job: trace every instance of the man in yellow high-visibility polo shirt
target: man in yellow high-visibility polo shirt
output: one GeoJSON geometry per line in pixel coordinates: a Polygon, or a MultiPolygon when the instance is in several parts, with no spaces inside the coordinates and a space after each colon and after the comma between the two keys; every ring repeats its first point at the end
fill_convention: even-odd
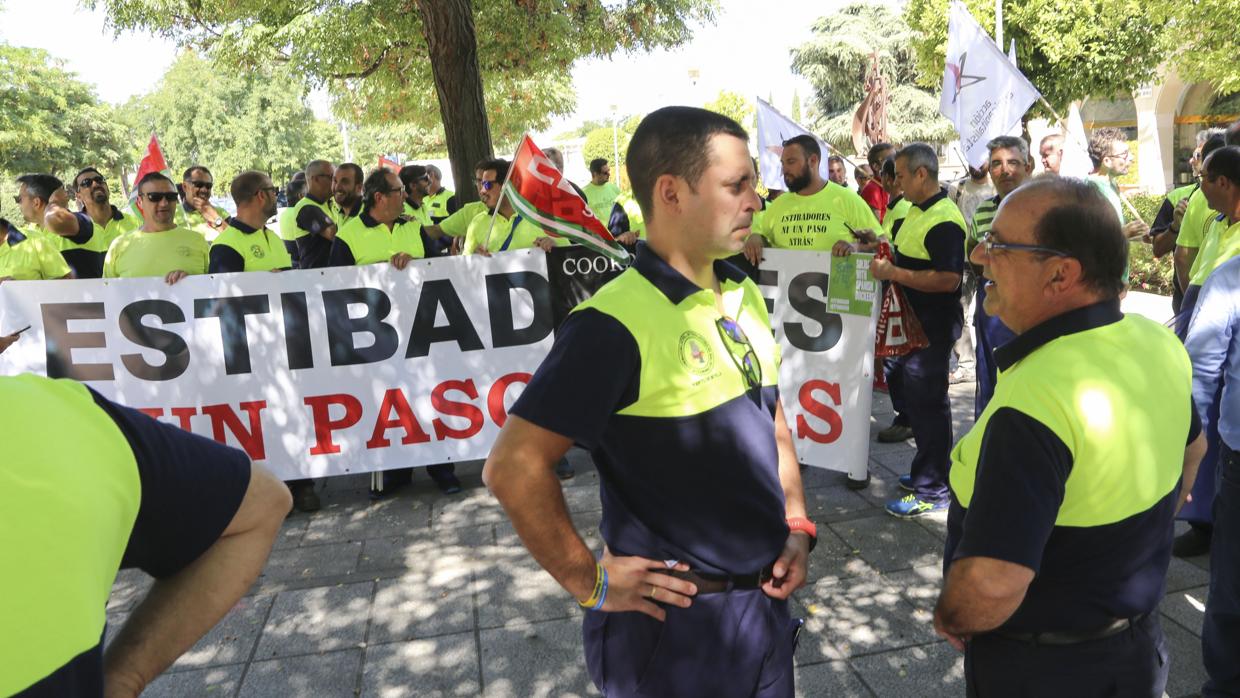
{"type": "Polygon", "coordinates": [[[67,195],[60,180],[49,174],[27,174],[17,177],[18,193],[16,200],[27,226],[22,232],[29,237],[42,237],[60,252],[65,262],[73,269],[75,278],[99,278],[102,274],[105,250],[98,250],[94,244],[95,225],[87,214],[80,212],[72,212],[67,209],[67,195]]]}
{"type": "Polygon", "coordinates": [[[292,267],[291,259],[280,237],[266,226],[266,222],[275,214],[277,188],[266,173],[250,170],[238,174],[230,184],[230,193],[237,207],[236,215],[228,219],[228,224],[212,244],[209,255],[209,273],[221,273],[286,270],[292,267]]]}
{"type": "Polygon", "coordinates": [[[190,275],[208,273],[209,245],[201,234],[175,224],[175,215],[178,193],[172,181],[161,173],[147,174],[137,185],[139,204],[145,221],[141,229],[113,240],[104,262],[103,276],[107,278],[162,277],[170,286],[190,275]]]}
{"type": "Polygon", "coordinates": [[[1173,517],[1186,498],[1205,444],[1191,395],[1192,379],[1189,357],[1174,335],[1156,322],[1121,312],[1119,299],[1128,243],[1111,205],[1093,184],[1049,175],[1032,180],[1004,198],[987,237],[973,250],[972,261],[984,267],[986,312],[1001,319],[1018,337],[994,351],[1000,372],[993,399],[953,451],[944,584],[934,615],[935,630],[965,654],[966,689],[969,696],[1162,696],[1170,666],[1159,617],[1171,553],[1173,517]]]}
{"type": "Polygon", "coordinates": [[[86,213],[95,225],[97,248],[105,252],[112,241],[122,234],[135,230],[142,225],[142,217],[133,215],[131,211],[123,211],[111,203],[109,187],[105,177],[94,167],[86,167],[78,172],[73,181],[73,188],[82,212],[86,213]]]}

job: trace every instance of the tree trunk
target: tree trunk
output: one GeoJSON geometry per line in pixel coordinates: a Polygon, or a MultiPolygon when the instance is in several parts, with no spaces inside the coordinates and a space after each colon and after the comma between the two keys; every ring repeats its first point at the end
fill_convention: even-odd
{"type": "Polygon", "coordinates": [[[477,54],[477,46],[471,0],[417,0],[429,53],[432,72],[439,102],[458,200],[461,204],[478,199],[472,166],[480,160],[492,157],[492,145],[477,54]]]}

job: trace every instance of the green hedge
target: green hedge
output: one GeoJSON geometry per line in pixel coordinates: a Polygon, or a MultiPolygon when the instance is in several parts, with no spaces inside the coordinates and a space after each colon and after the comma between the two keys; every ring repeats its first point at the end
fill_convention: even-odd
{"type": "MultiPolygon", "coordinates": [[[[1130,267],[1130,279],[1131,289],[1168,296],[1172,294],[1173,273],[1172,254],[1167,254],[1161,259],[1154,259],[1151,246],[1139,241],[1134,241],[1129,245],[1130,267]]],[[[1138,194],[1127,197],[1141,215],[1141,219],[1148,224],[1152,223],[1165,197],[1142,194],[1138,194]]]]}

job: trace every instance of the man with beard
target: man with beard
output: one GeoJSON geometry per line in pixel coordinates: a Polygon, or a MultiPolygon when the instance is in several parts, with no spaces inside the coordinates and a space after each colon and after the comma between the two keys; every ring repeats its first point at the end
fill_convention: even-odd
{"type": "Polygon", "coordinates": [[[182,227],[199,232],[208,241],[213,240],[226,224],[224,215],[217,211],[210,202],[214,184],[213,176],[205,166],[194,165],[184,171],[180,191],[183,203],[179,213],[182,227]]]}
{"type": "Polygon", "coordinates": [[[1090,158],[1096,170],[1087,179],[1099,189],[1115,209],[1118,218],[1123,226],[1123,231],[1128,239],[1140,238],[1149,232],[1149,226],[1138,218],[1125,222],[1125,212],[1120,191],[1116,179],[1128,173],[1132,163],[1132,155],[1124,132],[1116,128],[1109,128],[1096,129],[1091,136],[1088,147],[1090,158]]]}
{"type": "Polygon", "coordinates": [[[121,211],[110,202],[110,191],[105,177],[94,167],[86,167],[78,172],[73,181],[73,188],[82,212],[86,213],[94,224],[98,250],[106,253],[108,247],[114,239],[125,233],[135,230],[142,225],[142,219],[121,211]]]}
{"type": "Polygon", "coordinates": [[[746,257],[756,266],[760,261],[762,247],[766,244],[783,249],[830,251],[841,256],[851,253],[853,242],[869,243],[876,240],[875,232],[880,226],[872,210],[856,192],[829,181],[823,180],[819,172],[821,150],[816,140],[809,135],[799,135],[784,142],[781,160],[783,175],[789,194],[781,196],[769,205],[757,223],[745,246],[746,257]]]}
{"type": "Polygon", "coordinates": [[[332,182],[332,200],[328,203],[332,217],[338,229],[342,227],[348,221],[358,216],[362,207],[362,193],[364,173],[360,166],[353,163],[343,163],[336,168],[332,182]]]}
{"type": "Polygon", "coordinates": [[[422,229],[421,234],[425,256],[430,257],[447,255],[450,247],[450,238],[442,235],[436,238],[431,237],[425,229],[433,224],[427,199],[431,180],[427,168],[421,165],[411,164],[401,168],[398,174],[404,188],[404,197],[403,216],[419,223],[422,229]]]}
{"type": "Polygon", "coordinates": [[[208,268],[209,245],[200,233],[176,225],[175,221],[178,193],[172,181],[162,173],[149,173],[137,185],[139,206],[144,218],[144,225],[139,230],[116,239],[110,247],[104,261],[103,278],[163,277],[170,286],[192,274],[205,274],[208,268]]]}
{"type": "Polygon", "coordinates": [[[230,184],[230,193],[237,207],[237,214],[229,219],[224,229],[211,246],[209,257],[209,273],[285,270],[292,267],[291,258],[278,235],[266,228],[266,222],[277,212],[276,195],[278,190],[265,173],[253,170],[240,173],[230,184]]]}
{"type": "Polygon", "coordinates": [[[546,251],[556,246],[568,246],[568,238],[552,238],[546,235],[543,230],[515,213],[507,197],[502,197],[502,186],[510,165],[509,161],[498,159],[482,163],[478,186],[479,198],[486,207],[485,216],[481,212],[470,222],[465,238],[463,254],[489,254],[533,247],[538,247],[546,251]]]}

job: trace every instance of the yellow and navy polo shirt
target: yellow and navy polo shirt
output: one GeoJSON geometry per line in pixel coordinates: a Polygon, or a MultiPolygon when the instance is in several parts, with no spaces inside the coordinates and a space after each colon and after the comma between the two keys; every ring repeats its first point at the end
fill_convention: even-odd
{"type": "MultiPolygon", "coordinates": [[[[916,271],[924,270],[945,271],[963,275],[965,259],[965,222],[956,204],[948,198],[946,190],[942,189],[938,193],[919,204],[913,204],[904,218],[894,225],[892,235],[896,239],[895,262],[899,267],[916,271]]],[[[952,292],[928,293],[905,286],[902,290],[931,342],[953,341],[961,335],[963,314],[959,301],[961,290],[958,285],[952,292]]]]}
{"type": "Polygon", "coordinates": [[[391,229],[371,217],[365,210],[360,215],[346,223],[337,234],[332,246],[328,266],[343,266],[364,265],[390,261],[395,254],[403,252],[414,258],[425,258],[420,222],[399,217],[391,229]]]}
{"type": "Polygon", "coordinates": [[[892,242],[893,246],[897,244],[894,238],[894,229],[897,223],[903,220],[907,215],[912,206],[911,202],[902,196],[899,196],[889,202],[887,210],[882,223],[883,229],[887,236],[892,242]]]}
{"type": "Polygon", "coordinates": [[[424,198],[423,203],[428,210],[432,223],[439,224],[458,210],[457,201],[452,190],[440,189],[440,191],[424,198]]]}
{"type": "Polygon", "coordinates": [[[5,219],[0,218],[0,223],[7,231],[6,241],[0,245],[0,278],[10,277],[14,280],[43,280],[64,278],[72,271],[59,252],[46,237],[28,237],[5,219]]]}
{"type": "Polygon", "coordinates": [[[332,242],[326,235],[337,228],[327,201],[319,201],[307,194],[293,206],[290,213],[286,212],[280,219],[280,237],[286,241],[295,242],[297,254],[293,256],[297,268],[304,269],[322,268],[326,265],[332,242]]]}
{"type": "Polygon", "coordinates": [[[999,374],[994,395],[974,426],[953,449],[949,480],[951,491],[945,564],[974,555],[1008,561],[1037,573],[1020,605],[1001,628],[1019,632],[1068,632],[1098,629],[1119,618],[1130,618],[1156,610],[1164,592],[1185,448],[1202,430],[1191,397],[1191,367],[1185,349],[1167,328],[1137,315],[1122,315],[1118,299],[1076,309],[1047,320],[993,351],[999,374]]]}
{"type": "Polygon", "coordinates": [[[33,226],[34,237],[42,237],[53,247],[58,250],[66,262],[73,270],[76,278],[101,278],[104,260],[108,247],[102,243],[102,238],[98,234],[98,228],[86,212],[71,212],[78,222],[78,234],[71,236],[62,236],[37,224],[33,226]]]}
{"type": "Polygon", "coordinates": [[[722,331],[714,291],[697,287],[641,242],[633,265],[574,310],[557,332],[555,345],[511,410],[513,414],[569,438],[591,451],[600,473],[603,513],[601,533],[613,554],[680,560],[704,572],[742,574],[758,571],[775,560],[786,542],[785,502],[779,477],[774,418],[778,397],[779,354],[764,300],[755,284],[734,266],[719,260],[714,267],[722,289],[724,313],[744,329],[761,374],[742,372],[745,346],[732,342],[722,331]]]}
{"type": "Polygon", "coordinates": [[[1199,248],[1217,212],[1211,210],[1203,192],[1199,188],[1191,194],[1181,224],[1176,242],[1177,246],[1188,248],[1199,248]]]}
{"type": "Polygon", "coordinates": [[[256,229],[241,221],[230,217],[226,226],[210,247],[208,273],[219,273],[280,270],[292,268],[291,258],[280,237],[267,228],[256,229]]]}

